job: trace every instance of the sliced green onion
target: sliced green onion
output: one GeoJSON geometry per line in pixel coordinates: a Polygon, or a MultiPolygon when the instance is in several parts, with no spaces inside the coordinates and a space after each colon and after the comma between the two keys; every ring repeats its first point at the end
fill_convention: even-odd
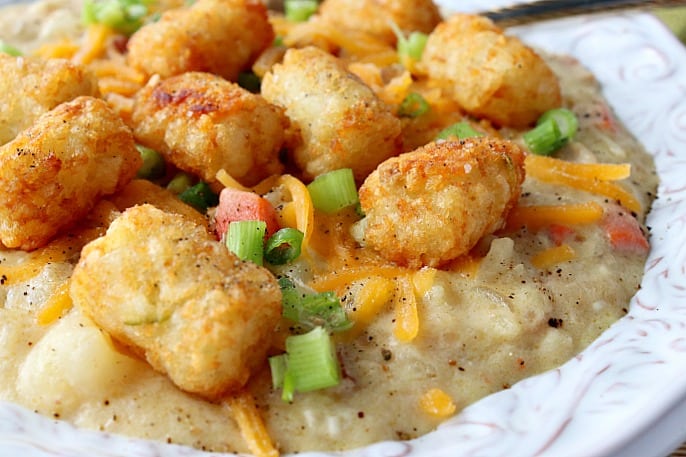
{"type": "Polygon", "coordinates": [[[226,245],[230,251],[237,255],[241,260],[250,261],[258,265],[263,265],[263,252],[264,238],[266,231],[266,222],[262,221],[234,221],[229,224],[226,240],[226,245]]]}
{"type": "Polygon", "coordinates": [[[535,154],[542,155],[549,155],[561,147],[569,140],[573,138],[578,129],[578,119],[572,111],[564,108],[558,108],[547,111],[539,117],[536,127],[529,131],[523,134],[523,139],[528,148],[535,154]]]}
{"type": "Polygon", "coordinates": [[[179,199],[192,206],[202,213],[205,213],[209,207],[218,205],[219,200],[217,194],[215,194],[207,183],[202,181],[186,189],[179,194],[179,199]]]}
{"type": "Polygon", "coordinates": [[[1,40],[0,41],[0,53],[4,53],[13,56],[17,57],[22,55],[24,53],[17,48],[8,44],[1,40]]]}
{"type": "Polygon", "coordinates": [[[348,168],[343,168],[326,173],[318,176],[307,186],[312,200],[313,206],[317,209],[327,213],[332,213],[353,205],[357,204],[359,200],[352,169],[348,168]]]}
{"type": "Polygon", "coordinates": [[[280,355],[269,357],[268,361],[269,363],[272,380],[272,386],[275,390],[283,387],[284,382],[287,369],[287,354],[281,354],[280,355]]]}
{"type": "Polygon", "coordinates": [[[551,119],[555,121],[558,127],[561,136],[565,139],[572,139],[575,135],[578,129],[578,120],[575,114],[571,110],[564,108],[559,108],[555,109],[552,109],[544,113],[537,121],[537,125],[545,122],[551,119]]]}
{"type": "Polygon", "coordinates": [[[154,150],[141,145],[136,145],[143,161],[142,165],[137,172],[137,178],[150,179],[150,180],[162,177],[166,171],[166,167],[164,159],[161,154],[154,150]]]}
{"type": "Polygon", "coordinates": [[[340,371],[333,342],[327,331],[323,327],[318,327],[305,334],[293,335],[286,338],[287,366],[287,373],[292,376],[295,390],[299,392],[307,392],[335,386],[340,382],[340,371]]]}
{"type": "Polygon", "coordinates": [[[261,86],[261,81],[259,77],[254,73],[250,71],[242,72],[238,74],[237,82],[241,87],[253,93],[259,93],[261,86]]]}
{"type": "Polygon", "coordinates": [[[531,130],[523,134],[523,140],[531,152],[538,155],[549,155],[561,147],[567,141],[561,135],[557,122],[551,118],[546,121],[539,124],[531,130]]]}
{"type": "Polygon", "coordinates": [[[144,0],[85,0],[82,12],[82,21],[86,24],[100,23],[106,25],[119,32],[127,35],[131,35],[143,25],[145,17],[149,14],[148,1],[144,0]]]}
{"type": "Polygon", "coordinates": [[[484,134],[476,130],[466,121],[462,121],[451,125],[445,128],[438,133],[436,137],[437,140],[443,139],[444,140],[450,137],[456,137],[459,139],[464,139],[474,137],[480,137],[484,134]]]}
{"type": "Polygon", "coordinates": [[[291,262],[300,256],[301,252],[301,246],[304,235],[302,232],[293,228],[287,227],[279,230],[268,239],[265,245],[264,252],[264,256],[267,261],[274,265],[281,265],[291,262]]]}
{"type": "Polygon", "coordinates": [[[419,94],[415,92],[410,92],[401,103],[398,110],[398,115],[401,116],[415,118],[427,113],[430,109],[429,103],[419,94]]]}
{"type": "Polygon", "coordinates": [[[192,186],[194,181],[193,177],[186,173],[182,172],[176,174],[167,185],[167,189],[173,193],[178,195],[180,194],[192,186]]]}
{"type": "Polygon", "coordinates": [[[412,32],[407,38],[397,24],[392,21],[389,24],[397,39],[397,52],[401,62],[404,62],[408,58],[415,61],[421,60],[422,54],[428,39],[428,35],[420,32],[412,32]]]}
{"type": "Polygon", "coordinates": [[[335,386],[339,384],[341,376],[340,369],[336,355],[334,343],[326,330],[321,327],[317,327],[309,332],[301,335],[292,335],[286,338],[286,354],[271,357],[269,361],[272,377],[273,388],[283,388],[282,399],[286,401],[292,401],[294,392],[308,392],[335,386]]]}
{"type": "Polygon", "coordinates": [[[319,5],[317,0],[284,0],[284,15],[287,20],[295,22],[306,22],[317,10],[319,5]]]}
{"type": "Polygon", "coordinates": [[[293,321],[306,330],[321,326],[332,332],[339,332],[347,330],[352,327],[353,323],[348,317],[338,297],[332,292],[313,292],[303,291],[287,278],[280,278],[278,282],[282,292],[282,309],[283,316],[293,321]]]}

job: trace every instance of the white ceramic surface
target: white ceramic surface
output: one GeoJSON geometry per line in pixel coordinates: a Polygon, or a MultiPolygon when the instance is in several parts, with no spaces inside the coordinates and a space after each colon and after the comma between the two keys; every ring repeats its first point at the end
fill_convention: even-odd
{"type": "MultiPolygon", "coordinates": [[[[662,183],[647,224],[652,228],[652,247],[641,289],[631,303],[629,315],[610,328],[584,352],[558,369],[526,380],[473,405],[429,435],[410,442],[383,443],[342,454],[351,457],[373,456],[530,457],[610,457],[664,457],[686,437],[686,50],[655,17],[641,13],[571,18],[514,29],[525,41],[548,50],[575,55],[597,75],[615,111],[654,156],[662,183]]],[[[0,403],[0,456],[43,457],[52,456],[101,457],[196,457],[209,455],[187,448],[77,430],[65,423],[50,420],[13,405],[0,403]]],[[[491,1],[442,0],[447,9],[473,11],[513,2],[491,1]]],[[[309,453],[309,457],[333,454],[309,453]]]]}

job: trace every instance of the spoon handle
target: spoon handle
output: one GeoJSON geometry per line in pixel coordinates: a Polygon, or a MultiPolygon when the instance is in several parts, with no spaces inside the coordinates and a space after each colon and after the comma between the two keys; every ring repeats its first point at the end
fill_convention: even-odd
{"type": "Polygon", "coordinates": [[[542,0],[534,2],[530,2],[488,11],[480,12],[502,26],[516,25],[541,20],[580,14],[630,8],[647,8],[657,6],[674,6],[686,4],[686,0],[542,0]]]}

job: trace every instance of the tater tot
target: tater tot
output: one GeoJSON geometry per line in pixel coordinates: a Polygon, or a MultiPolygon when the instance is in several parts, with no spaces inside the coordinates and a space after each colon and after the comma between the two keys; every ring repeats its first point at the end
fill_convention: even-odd
{"type": "Polygon", "coordinates": [[[441,20],[440,10],[432,0],[326,0],[320,5],[319,13],[322,19],[338,27],[366,32],[390,44],[396,43],[396,37],[389,23],[393,22],[404,32],[417,32],[430,33],[441,20]]]}
{"type": "Polygon", "coordinates": [[[3,98],[0,104],[0,144],[4,144],[12,140],[23,130],[31,126],[38,117],[62,103],[83,95],[97,96],[98,88],[95,76],[82,66],[63,59],[43,59],[35,57],[15,57],[0,52],[0,92],[3,98]]]}
{"type": "Polygon", "coordinates": [[[30,250],[44,245],[62,229],[70,226],[88,213],[100,197],[114,193],[132,179],[142,162],[130,130],[103,100],[91,97],[83,96],[60,105],[37,119],[33,126],[23,131],[12,141],[0,147],[0,239],[6,247],[30,250]]]}
{"type": "Polygon", "coordinates": [[[269,101],[286,109],[286,114],[299,132],[291,147],[294,161],[308,179],[339,168],[351,168],[357,180],[361,181],[382,161],[400,152],[402,147],[401,124],[386,104],[379,100],[372,90],[346,69],[341,61],[319,49],[310,46],[302,49],[289,49],[285,55],[283,63],[275,65],[262,81],[262,94],[269,101]]]}
{"type": "Polygon", "coordinates": [[[110,225],[106,235],[86,245],[71,279],[70,292],[74,304],[102,328],[148,361],[153,368],[167,375],[181,389],[213,400],[242,387],[256,368],[266,362],[266,353],[281,315],[281,293],[275,277],[267,270],[253,263],[241,261],[221,243],[213,239],[204,228],[177,214],[167,213],[149,204],[129,208],[110,225]]]}
{"type": "Polygon", "coordinates": [[[224,169],[243,185],[253,185],[263,178],[281,171],[283,167],[278,158],[288,124],[282,108],[272,105],[259,95],[253,94],[237,85],[222,78],[208,73],[193,72],[172,77],[162,81],[152,81],[136,94],[132,116],[132,122],[136,139],[142,144],[158,151],[171,163],[181,169],[199,176],[207,182],[214,182],[216,174],[220,169],[224,169]]]}
{"type": "Polygon", "coordinates": [[[480,137],[465,140],[430,143],[413,151],[385,161],[367,179],[360,188],[360,204],[366,216],[363,223],[365,243],[389,260],[411,268],[426,266],[438,267],[466,253],[484,236],[502,227],[508,212],[517,202],[524,177],[524,153],[515,143],[493,138],[480,137]]]}
{"type": "Polygon", "coordinates": [[[467,111],[475,116],[488,118],[499,126],[525,127],[536,121],[542,113],[561,105],[561,95],[558,79],[542,58],[515,37],[507,36],[487,18],[458,13],[439,25],[430,35],[422,55],[422,62],[430,78],[443,82],[450,95],[467,111]]]}
{"type": "Polygon", "coordinates": [[[219,75],[229,80],[235,81],[240,71],[247,69],[262,51],[271,45],[274,39],[274,32],[268,20],[266,7],[259,0],[199,0],[189,7],[167,11],[159,21],[146,25],[133,34],[128,43],[128,63],[148,75],[159,74],[162,78],[190,71],[204,71],[219,75]]]}

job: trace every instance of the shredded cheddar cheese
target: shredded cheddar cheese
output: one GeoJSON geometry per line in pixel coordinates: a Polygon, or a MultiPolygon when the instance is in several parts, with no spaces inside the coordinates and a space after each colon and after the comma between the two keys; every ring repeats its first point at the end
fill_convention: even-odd
{"type": "Polygon", "coordinates": [[[560,244],[562,245],[552,247],[544,250],[535,255],[531,258],[531,262],[536,268],[545,269],[566,261],[572,260],[576,257],[576,253],[572,247],[567,244],[560,244]]]}
{"type": "Polygon", "coordinates": [[[619,184],[611,181],[626,172],[625,168],[616,165],[600,164],[594,164],[584,167],[580,163],[568,167],[561,159],[545,158],[553,162],[541,162],[539,156],[528,154],[525,160],[527,175],[542,181],[554,184],[562,185],[604,196],[619,202],[629,210],[637,212],[641,210],[641,205],[634,195],[619,184]],[[547,166],[548,163],[554,164],[554,166],[547,166]]]}
{"type": "Polygon", "coordinates": [[[114,33],[114,31],[106,25],[95,23],[88,26],[86,35],[79,50],[74,54],[72,59],[76,62],[84,64],[88,64],[92,62],[96,59],[104,55],[107,47],[107,41],[114,33]]]}
{"type": "Polygon", "coordinates": [[[225,401],[233,416],[250,451],[256,457],[277,457],[279,454],[270,437],[263,420],[259,413],[252,396],[249,392],[243,391],[235,395],[228,397],[225,401]]]}
{"type": "Polygon", "coordinates": [[[419,317],[416,297],[414,287],[409,277],[405,276],[397,279],[396,284],[399,292],[396,297],[395,312],[395,320],[393,332],[395,337],[400,341],[406,343],[413,341],[416,337],[419,331],[419,317]]]}
{"type": "Polygon", "coordinates": [[[421,397],[419,402],[421,410],[434,417],[443,418],[450,416],[456,411],[456,405],[451,397],[442,390],[437,388],[433,388],[424,393],[421,397]]]}
{"type": "Polygon", "coordinates": [[[69,292],[69,281],[66,281],[61,284],[49,298],[37,314],[37,321],[39,325],[49,325],[61,317],[72,308],[73,304],[69,292]]]}
{"type": "Polygon", "coordinates": [[[507,228],[515,230],[525,226],[531,231],[535,231],[553,224],[573,225],[580,224],[590,224],[598,222],[603,215],[603,209],[601,205],[592,201],[578,204],[543,205],[517,206],[511,210],[507,220],[507,228]]]}
{"type": "Polygon", "coordinates": [[[532,154],[526,156],[526,162],[527,172],[535,174],[547,173],[551,173],[573,175],[585,179],[593,179],[605,181],[612,181],[624,179],[629,177],[631,173],[631,165],[626,163],[622,164],[594,163],[580,163],[567,161],[551,157],[532,154]]]}
{"type": "Polygon", "coordinates": [[[357,335],[369,325],[379,313],[384,306],[392,299],[395,286],[394,282],[390,279],[382,276],[373,276],[364,280],[362,286],[354,298],[354,309],[348,311],[348,316],[353,320],[354,326],[347,332],[351,338],[357,335]]]}

